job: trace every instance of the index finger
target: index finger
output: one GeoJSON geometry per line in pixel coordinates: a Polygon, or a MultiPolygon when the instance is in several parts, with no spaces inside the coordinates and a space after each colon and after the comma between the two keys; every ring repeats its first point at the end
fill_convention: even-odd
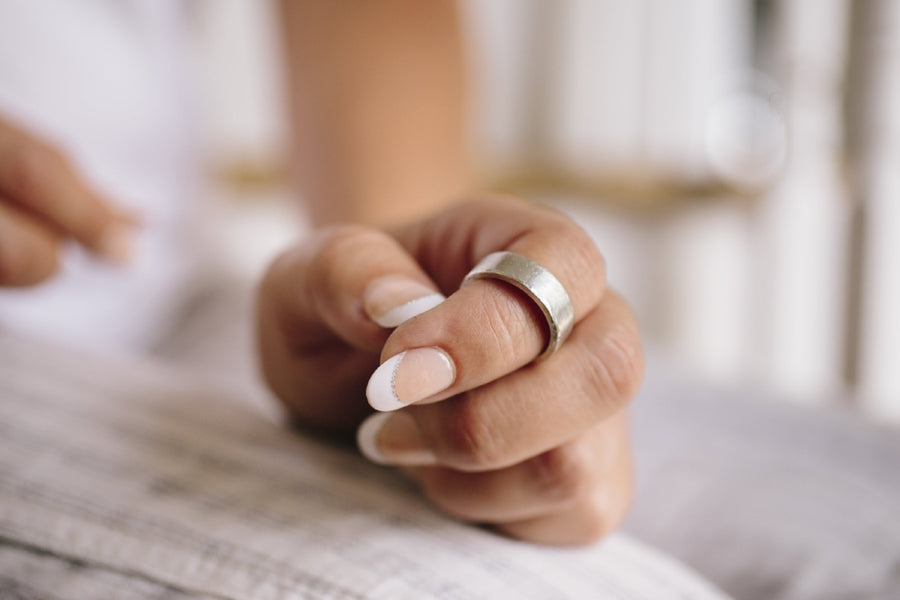
{"type": "MultiPolygon", "coordinates": [[[[382,364],[370,380],[369,399],[374,408],[391,411],[412,403],[437,401],[491,382],[532,362],[541,352],[548,341],[548,324],[535,302],[512,285],[493,279],[475,280],[450,295],[441,305],[396,329],[383,347],[382,364]]],[[[459,206],[421,225],[396,232],[397,237],[445,292],[456,289],[467,272],[485,255],[502,249],[524,255],[550,271],[562,284],[572,300],[576,324],[598,305],[605,291],[605,263],[590,237],[567,217],[550,209],[514,199],[493,198],[459,206]]]]}
{"type": "Polygon", "coordinates": [[[440,287],[447,293],[456,291],[466,274],[485,256],[496,251],[512,251],[528,257],[549,269],[565,287],[574,305],[577,321],[599,302],[605,288],[605,261],[586,232],[565,215],[549,207],[525,200],[506,196],[486,196],[457,206],[420,224],[408,225],[391,232],[440,287]]]}
{"type": "Polygon", "coordinates": [[[136,218],[115,209],[85,184],[60,152],[27,134],[0,121],[0,194],[35,215],[52,227],[74,238],[86,247],[113,260],[122,261],[127,259],[129,230],[136,224],[136,218]]]}

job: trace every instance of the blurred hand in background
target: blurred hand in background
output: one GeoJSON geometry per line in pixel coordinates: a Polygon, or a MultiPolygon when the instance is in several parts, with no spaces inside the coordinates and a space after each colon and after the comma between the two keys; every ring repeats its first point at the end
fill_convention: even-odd
{"type": "Polygon", "coordinates": [[[135,216],[119,211],[114,205],[90,188],[59,150],[39,137],[16,127],[0,116],[0,286],[27,286],[39,283],[52,276],[58,270],[60,246],[69,241],[75,241],[97,255],[115,263],[125,263],[130,257],[130,233],[136,222],[135,216]]]}

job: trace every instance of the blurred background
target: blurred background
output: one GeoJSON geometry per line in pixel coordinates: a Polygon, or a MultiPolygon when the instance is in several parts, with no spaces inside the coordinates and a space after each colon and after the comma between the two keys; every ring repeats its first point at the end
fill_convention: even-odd
{"type": "MultiPolygon", "coordinates": [[[[594,237],[608,261],[610,279],[634,304],[648,341],[696,377],[720,386],[762,388],[797,404],[843,404],[879,420],[900,424],[900,153],[900,4],[889,0],[490,0],[465,0],[464,8],[473,81],[471,137],[483,187],[542,199],[572,214],[594,237]]],[[[211,180],[202,218],[217,224],[211,246],[220,266],[244,278],[255,278],[269,258],[304,229],[286,178],[286,128],[280,83],[279,42],[272,4],[250,0],[198,0],[194,57],[205,102],[205,142],[211,180]]]]}

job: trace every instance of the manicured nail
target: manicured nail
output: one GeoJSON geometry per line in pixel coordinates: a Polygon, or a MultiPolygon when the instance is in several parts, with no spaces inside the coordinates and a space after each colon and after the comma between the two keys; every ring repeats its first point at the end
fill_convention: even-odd
{"type": "Polygon", "coordinates": [[[402,466],[418,466],[433,465],[437,463],[436,455],[426,447],[419,430],[411,416],[402,412],[397,413],[377,413],[367,418],[360,426],[357,432],[357,444],[362,454],[374,463],[402,466]]]}
{"type": "Polygon", "coordinates": [[[402,352],[390,358],[377,368],[369,380],[366,393],[370,405],[375,409],[381,411],[392,411],[425,399],[438,393],[449,387],[455,379],[455,366],[449,356],[439,348],[420,348],[402,352]]]}
{"type": "Polygon", "coordinates": [[[406,277],[398,275],[389,275],[378,279],[369,284],[363,295],[363,303],[366,313],[379,325],[386,328],[392,328],[436,306],[445,300],[444,296],[430,287],[406,277]]]}
{"type": "Polygon", "coordinates": [[[118,223],[114,223],[108,226],[100,238],[96,246],[97,253],[109,261],[119,265],[125,265],[131,262],[133,255],[133,228],[118,223]]]}

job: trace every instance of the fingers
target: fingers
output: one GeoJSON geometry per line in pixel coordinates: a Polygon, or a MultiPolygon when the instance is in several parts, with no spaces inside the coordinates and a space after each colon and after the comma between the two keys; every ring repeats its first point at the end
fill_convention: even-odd
{"type": "Polygon", "coordinates": [[[483,472],[464,472],[442,467],[420,467],[414,475],[428,497],[447,513],[465,520],[490,523],[508,522],[529,519],[570,508],[596,486],[600,474],[599,463],[608,457],[601,454],[597,440],[577,439],[505,469],[483,472]]]}
{"type": "Polygon", "coordinates": [[[467,473],[441,467],[419,467],[409,471],[431,501],[447,513],[463,520],[497,525],[500,530],[514,537],[546,543],[563,544],[589,543],[607,533],[619,523],[626,513],[631,494],[631,461],[625,414],[620,413],[574,440],[509,468],[484,473],[467,473]]]}
{"type": "Polygon", "coordinates": [[[38,220],[23,212],[11,207],[0,198],[0,286],[27,286],[36,284],[53,274],[58,267],[57,253],[60,237],[52,230],[44,225],[38,220]]]}
{"type": "Polygon", "coordinates": [[[467,471],[491,470],[514,464],[557,446],[621,410],[637,391],[643,375],[643,360],[637,326],[628,306],[618,294],[609,292],[599,308],[587,317],[553,359],[516,372],[496,381],[440,403],[410,407],[410,412],[440,464],[467,471]]]}
{"type": "Polygon", "coordinates": [[[459,204],[427,221],[398,228],[393,234],[443,290],[457,290],[464,276],[482,258],[493,251],[508,250],[525,255],[550,269],[566,288],[572,298],[577,314],[583,314],[602,294],[605,277],[605,265],[601,256],[587,234],[567,217],[553,209],[517,198],[497,196],[487,196],[459,204]]]}
{"type": "MultiPolygon", "coordinates": [[[[509,284],[491,279],[470,281],[439,306],[411,322],[400,325],[384,346],[382,356],[385,361],[373,377],[369,401],[377,410],[394,410],[413,403],[439,401],[495,380],[528,364],[542,351],[548,341],[548,326],[538,306],[523,293],[509,284]]],[[[576,323],[596,307],[605,290],[605,272],[603,259],[586,233],[568,219],[553,211],[522,202],[498,200],[469,204],[421,226],[414,234],[399,232],[398,236],[417,258],[432,278],[446,289],[455,290],[467,270],[484,255],[494,250],[510,250],[534,260],[556,276],[571,297],[576,323]],[[435,249],[435,242],[442,248],[442,254],[435,249]]]]}
{"type": "Polygon", "coordinates": [[[63,234],[72,237],[89,249],[115,262],[126,262],[130,256],[130,238],[137,218],[117,210],[87,187],[59,152],[5,123],[0,120],[0,196],[43,221],[63,234]]]}
{"type": "Polygon", "coordinates": [[[420,308],[444,300],[435,285],[410,256],[393,238],[377,230],[365,227],[344,225],[324,229],[280,257],[274,262],[263,282],[262,296],[277,314],[297,350],[302,351],[336,335],[350,347],[374,353],[379,352],[389,332],[376,321],[395,322],[410,305],[420,308]]]}
{"type": "Polygon", "coordinates": [[[530,518],[497,524],[496,529],[508,536],[537,543],[560,545],[582,545],[592,543],[602,538],[620,525],[627,514],[633,493],[633,470],[630,451],[626,440],[619,447],[619,452],[597,484],[587,493],[575,500],[572,505],[557,511],[530,518]]]}
{"type": "Polygon", "coordinates": [[[319,426],[338,428],[357,424],[368,410],[363,399],[367,379],[378,364],[378,354],[390,331],[383,324],[395,323],[442,301],[444,297],[415,261],[393,238],[377,230],[359,226],[336,226],[321,231],[277,259],[269,270],[260,288],[258,305],[260,357],[263,373],[271,387],[302,421],[319,426]]]}
{"type": "Polygon", "coordinates": [[[555,543],[575,543],[600,534],[617,522],[627,505],[626,475],[612,483],[603,473],[628,472],[623,452],[603,448],[611,440],[627,448],[625,440],[602,432],[637,390],[643,367],[637,328],[630,311],[619,296],[606,290],[603,260],[586,234],[562,215],[530,204],[502,199],[475,203],[389,235],[363,227],[343,226],[323,231],[275,261],[260,289],[259,307],[261,358],[268,383],[304,423],[338,430],[362,419],[366,408],[359,400],[362,387],[377,412],[358,428],[358,445],[373,460],[412,469],[428,495],[442,508],[463,518],[497,524],[510,535],[555,543]],[[537,306],[514,288],[490,279],[458,287],[464,275],[483,256],[498,249],[519,253],[543,265],[558,278],[572,299],[576,323],[571,337],[550,359],[531,364],[546,344],[546,323],[537,306]]]}
{"type": "MultiPolygon", "coordinates": [[[[361,449],[377,460],[397,465],[438,464],[463,471],[489,471],[515,464],[560,445],[619,411],[637,391],[643,374],[643,361],[637,325],[629,307],[618,294],[609,291],[599,306],[585,318],[553,358],[441,402],[416,405],[369,420],[360,431],[361,449]]],[[[422,320],[441,309],[437,308],[418,318],[422,320]]]]}

